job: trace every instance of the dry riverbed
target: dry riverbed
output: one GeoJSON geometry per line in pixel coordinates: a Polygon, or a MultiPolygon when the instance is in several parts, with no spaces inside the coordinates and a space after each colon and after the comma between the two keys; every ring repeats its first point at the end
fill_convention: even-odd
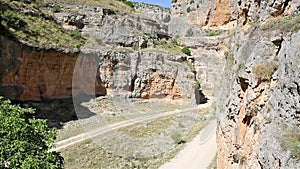
{"type": "MultiPolygon", "coordinates": [[[[122,128],[117,129],[98,136],[70,146],[60,150],[65,160],[65,167],[70,169],[77,168],[157,168],[162,164],[175,156],[185,143],[192,139],[206,125],[206,117],[209,111],[209,106],[205,108],[172,114],[141,122],[122,128]]],[[[165,100],[157,100],[149,102],[141,101],[137,100],[130,104],[130,108],[120,105],[116,105],[113,101],[106,98],[100,98],[83,103],[83,105],[90,108],[92,112],[96,112],[94,107],[97,107],[98,111],[95,116],[86,119],[65,123],[64,128],[59,131],[58,140],[62,140],[85,132],[85,130],[91,128],[92,123],[99,124],[99,117],[104,118],[110,123],[120,122],[132,117],[137,117],[188,108],[190,108],[192,104],[181,102],[172,102],[165,100]],[[137,114],[128,114],[122,119],[122,110],[135,110],[137,114]]]]}

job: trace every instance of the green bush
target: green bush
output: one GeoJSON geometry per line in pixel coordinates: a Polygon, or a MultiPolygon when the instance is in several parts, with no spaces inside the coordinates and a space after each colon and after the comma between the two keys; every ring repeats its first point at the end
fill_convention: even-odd
{"type": "Polygon", "coordinates": [[[300,128],[296,128],[291,130],[285,131],[285,134],[283,134],[280,140],[281,142],[281,146],[285,149],[291,152],[291,157],[296,159],[300,159],[300,128]]]}
{"type": "Polygon", "coordinates": [[[220,32],[216,31],[211,31],[209,34],[209,36],[216,36],[220,35],[220,32]]]}
{"type": "Polygon", "coordinates": [[[61,12],[61,7],[59,5],[55,4],[55,6],[54,4],[52,8],[53,12],[61,12]]]}
{"type": "Polygon", "coordinates": [[[0,168],[22,168],[59,169],[63,167],[63,157],[59,153],[55,152],[50,152],[49,150],[53,145],[56,135],[56,130],[48,127],[46,120],[36,119],[33,117],[34,113],[34,109],[26,109],[19,107],[21,106],[12,105],[11,102],[0,97],[0,168]]]}
{"type": "Polygon", "coordinates": [[[154,42],[154,46],[152,47],[166,51],[168,51],[170,53],[177,54],[181,53],[181,50],[179,46],[179,41],[178,43],[177,38],[176,38],[172,40],[160,39],[162,40],[155,40],[154,42]]]}
{"type": "Polygon", "coordinates": [[[184,47],[183,49],[182,47],[182,51],[181,49],[182,53],[183,53],[189,56],[191,56],[191,52],[189,48],[188,47],[184,47]]]}
{"type": "Polygon", "coordinates": [[[134,8],[134,3],[130,1],[125,1],[127,0],[123,1],[124,4],[132,8],[134,8]]]}
{"type": "Polygon", "coordinates": [[[185,142],[182,138],[181,134],[176,132],[177,133],[173,133],[171,136],[171,137],[175,144],[181,144],[185,142]]]}
{"type": "Polygon", "coordinates": [[[1,23],[1,27],[3,27],[7,29],[9,28],[18,29],[22,28],[22,27],[26,26],[26,24],[24,20],[18,15],[14,12],[9,10],[3,10],[5,11],[0,11],[0,17],[1,23]]]}
{"type": "Polygon", "coordinates": [[[197,89],[200,89],[201,88],[201,84],[199,80],[196,80],[196,85],[197,89]]]}
{"type": "Polygon", "coordinates": [[[174,39],[170,42],[175,46],[179,46],[180,45],[177,39],[177,38],[174,39]]]}
{"type": "Polygon", "coordinates": [[[188,7],[186,11],[188,12],[186,13],[190,13],[191,11],[190,7],[188,7]]]}

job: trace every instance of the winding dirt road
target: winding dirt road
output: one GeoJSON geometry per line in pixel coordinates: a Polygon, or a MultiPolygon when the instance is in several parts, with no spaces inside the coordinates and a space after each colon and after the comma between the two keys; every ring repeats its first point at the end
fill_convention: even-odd
{"type": "Polygon", "coordinates": [[[179,113],[182,113],[190,111],[194,111],[203,108],[207,107],[212,104],[210,103],[206,103],[208,104],[201,105],[193,108],[189,108],[185,109],[171,111],[142,117],[137,118],[111,124],[104,127],[97,128],[95,129],[82,134],[77,135],[61,141],[55,143],[55,148],[54,148],[49,151],[58,151],[67,147],[83,141],[89,139],[93,138],[100,135],[108,132],[114,130],[132,125],[154,119],[179,113]]]}
{"type": "Polygon", "coordinates": [[[217,122],[216,120],[212,120],[192,141],[186,144],[185,148],[181,151],[172,159],[168,162],[161,166],[159,169],[206,169],[214,158],[217,150],[216,137],[216,130],[217,122]]]}

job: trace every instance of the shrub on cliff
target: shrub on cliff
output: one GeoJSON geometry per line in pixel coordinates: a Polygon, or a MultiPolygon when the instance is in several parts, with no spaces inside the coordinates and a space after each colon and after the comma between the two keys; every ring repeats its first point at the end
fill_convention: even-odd
{"type": "Polygon", "coordinates": [[[132,8],[134,8],[134,3],[130,1],[125,0],[121,0],[124,4],[132,8]]]}
{"type": "Polygon", "coordinates": [[[252,70],[256,77],[261,80],[266,81],[270,81],[274,72],[277,70],[277,65],[275,63],[271,62],[264,62],[266,63],[261,63],[253,66],[252,70]]]}
{"type": "Polygon", "coordinates": [[[21,108],[20,106],[12,105],[11,102],[0,97],[0,168],[29,168],[52,169],[58,169],[63,167],[63,158],[59,153],[55,152],[49,152],[49,149],[53,144],[56,134],[56,130],[49,128],[47,124],[46,120],[36,119],[32,116],[35,110],[21,108]]]}
{"type": "Polygon", "coordinates": [[[184,47],[184,49],[183,47],[181,51],[185,54],[189,56],[191,56],[191,52],[189,48],[188,47],[184,47]]]}

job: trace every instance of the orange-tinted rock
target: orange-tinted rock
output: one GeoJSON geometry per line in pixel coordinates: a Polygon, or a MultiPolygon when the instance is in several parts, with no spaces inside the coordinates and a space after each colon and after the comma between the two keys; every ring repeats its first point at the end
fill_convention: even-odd
{"type": "MultiPolygon", "coordinates": [[[[56,98],[66,98],[72,96],[72,80],[74,68],[77,58],[77,54],[73,53],[67,53],[51,50],[42,51],[44,50],[36,50],[32,48],[21,45],[4,37],[1,41],[2,48],[1,57],[2,63],[6,69],[1,72],[1,87],[2,89],[0,95],[3,95],[10,99],[27,100],[39,100],[43,98],[53,99],[56,98]],[[22,91],[12,95],[15,91],[17,87],[22,91]],[[12,89],[10,90],[2,90],[4,89],[12,89]]],[[[95,80],[89,79],[89,76],[83,76],[83,80],[79,83],[83,83],[87,86],[91,85],[91,83],[95,83],[95,80]]],[[[100,85],[97,86],[96,91],[101,94],[105,94],[105,88],[100,85]]],[[[90,94],[94,94],[96,90],[92,90],[90,94]]]]}

